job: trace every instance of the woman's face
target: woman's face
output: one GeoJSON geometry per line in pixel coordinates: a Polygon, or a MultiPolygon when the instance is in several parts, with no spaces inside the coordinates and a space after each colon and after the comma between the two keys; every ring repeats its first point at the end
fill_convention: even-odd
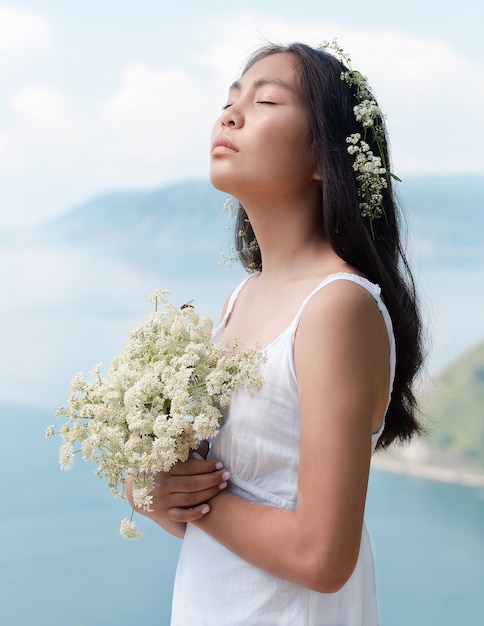
{"type": "Polygon", "coordinates": [[[316,162],[311,145],[311,137],[308,113],[300,95],[299,78],[295,68],[295,57],[289,53],[276,53],[265,57],[254,63],[230,89],[227,104],[212,133],[210,178],[215,187],[233,195],[243,203],[254,194],[281,195],[286,198],[306,192],[314,182],[316,162]]]}

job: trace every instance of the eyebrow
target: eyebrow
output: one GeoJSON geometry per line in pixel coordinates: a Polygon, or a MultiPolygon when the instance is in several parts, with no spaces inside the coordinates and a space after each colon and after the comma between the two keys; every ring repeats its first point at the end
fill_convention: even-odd
{"type": "MultiPolygon", "coordinates": [[[[282,80],[278,78],[272,78],[268,77],[266,78],[262,77],[255,80],[254,85],[255,88],[259,88],[268,85],[274,85],[288,90],[294,93],[297,93],[295,88],[289,84],[282,80]]],[[[241,90],[241,85],[239,81],[236,81],[231,85],[229,90],[241,90]]]]}

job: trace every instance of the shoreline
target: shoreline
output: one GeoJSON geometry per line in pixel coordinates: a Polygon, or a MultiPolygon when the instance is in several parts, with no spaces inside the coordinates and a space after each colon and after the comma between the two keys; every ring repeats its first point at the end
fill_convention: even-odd
{"type": "Polygon", "coordinates": [[[380,470],[412,476],[442,482],[471,487],[484,488],[484,474],[468,472],[402,460],[373,456],[372,461],[372,468],[380,470]]]}

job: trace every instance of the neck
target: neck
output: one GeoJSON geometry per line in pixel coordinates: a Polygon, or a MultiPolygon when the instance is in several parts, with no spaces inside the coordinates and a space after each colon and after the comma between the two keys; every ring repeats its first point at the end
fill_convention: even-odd
{"type": "Polygon", "coordinates": [[[273,280],[296,280],[301,277],[324,272],[324,266],[338,258],[330,246],[325,240],[321,231],[319,213],[320,209],[319,194],[313,191],[305,198],[275,198],[261,199],[260,194],[254,202],[247,198],[242,201],[256,235],[261,253],[264,277],[273,280]]]}

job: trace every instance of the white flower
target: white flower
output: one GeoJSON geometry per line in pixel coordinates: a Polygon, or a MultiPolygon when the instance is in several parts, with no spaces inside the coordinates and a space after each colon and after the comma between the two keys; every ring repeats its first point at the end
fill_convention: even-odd
{"type": "Polygon", "coordinates": [[[346,142],[349,143],[356,144],[361,140],[361,136],[359,133],[355,133],[346,138],[346,142]]]}
{"type": "Polygon", "coordinates": [[[60,447],[59,452],[59,462],[61,469],[66,470],[70,469],[72,465],[73,461],[73,451],[72,447],[69,443],[65,443],[60,447]]]}
{"type": "Polygon", "coordinates": [[[91,370],[90,374],[92,377],[97,378],[99,377],[102,364],[103,363],[99,363],[91,370]]]}
{"type": "Polygon", "coordinates": [[[135,508],[143,509],[148,512],[154,511],[151,507],[153,500],[153,496],[150,492],[152,488],[151,480],[149,484],[144,480],[142,486],[137,486],[136,482],[134,483],[132,492],[133,496],[133,500],[135,508]]]}
{"type": "Polygon", "coordinates": [[[165,289],[158,288],[151,291],[149,295],[149,302],[155,305],[155,311],[159,310],[158,309],[158,305],[166,301],[166,296],[168,295],[169,291],[165,289]]]}
{"type": "Polygon", "coordinates": [[[143,534],[136,526],[134,522],[126,518],[121,521],[120,528],[120,534],[125,538],[131,540],[136,540],[143,536],[143,534]]]}
{"type": "Polygon", "coordinates": [[[48,427],[45,432],[45,437],[48,438],[54,435],[55,435],[55,429],[53,425],[52,425],[48,427]]]}
{"type": "Polygon", "coordinates": [[[355,115],[356,120],[362,123],[363,127],[368,127],[373,126],[380,115],[380,110],[377,105],[375,100],[364,100],[355,106],[353,110],[355,115]]]}

